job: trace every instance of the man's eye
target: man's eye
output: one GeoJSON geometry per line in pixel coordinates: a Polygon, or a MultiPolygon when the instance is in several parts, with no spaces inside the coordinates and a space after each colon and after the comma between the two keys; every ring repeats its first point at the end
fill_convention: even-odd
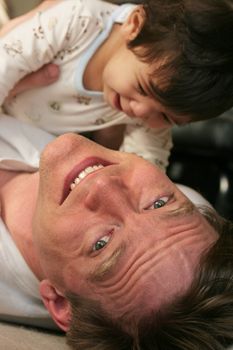
{"type": "Polygon", "coordinates": [[[170,197],[165,196],[163,197],[162,197],[159,199],[155,200],[151,206],[146,209],[148,210],[158,209],[164,206],[168,202],[169,198],[170,197]]]}
{"type": "Polygon", "coordinates": [[[93,246],[92,250],[95,251],[101,250],[106,245],[110,239],[110,235],[106,236],[105,236],[98,240],[93,246]]]}

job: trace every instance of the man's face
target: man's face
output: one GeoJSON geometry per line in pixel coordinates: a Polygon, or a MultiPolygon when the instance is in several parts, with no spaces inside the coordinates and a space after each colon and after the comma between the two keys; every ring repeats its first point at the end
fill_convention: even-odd
{"type": "Polygon", "coordinates": [[[66,290],[99,300],[108,311],[120,315],[147,311],[151,308],[155,309],[186,289],[192,280],[194,269],[199,259],[200,253],[216,239],[216,235],[204,219],[187,199],[167,177],[157,167],[134,155],[113,151],[102,147],[80,136],[72,134],[65,134],[47,146],[41,157],[40,172],[39,198],[34,221],[34,237],[39,253],[42,268],[49,279],[62,290],[66,290]]]}
{"type": "Polygon", "coordinates": [[[127,47],[125,42],[114,52],[104,69],[103,76],[103,87],[104,97],[107,103],[111,105],[115,109],[121,110],[129,116],[133,118],[140,118],[144,123],[153,128],[161,128],[168,127],[175,124],[181,125],[190,121],[190,118],[186,117],[177,116],[159,103],[152,95],[150,83],[158,83],[155,78],[151,79],[152,70],[151,65],[143,62],[130,50],[127,47]]]}

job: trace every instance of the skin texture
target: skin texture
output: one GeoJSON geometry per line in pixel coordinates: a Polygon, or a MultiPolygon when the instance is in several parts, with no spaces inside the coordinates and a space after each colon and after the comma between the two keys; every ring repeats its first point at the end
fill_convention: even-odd
{"type": "Polygon", "coordinates": [[[39,173],[13,173],[2,171],[0,192],[1,216],[26,262],[40,281],[40,292],[45,305],[58,326],[67,332],[69,328],[70,316],[70,305],[66,297],[67,292],[77,293],[83,296],[97,299],[108,312],[115,317],[131,318],[157,310],[187,289],[191,282],[201,254],[207,248],[217,239],[217,235],[198,211],[167,177],[155,166],[135,155],[113,151],[102,147],[91,141],[75,134],[67,134],[58,138],[46,147],[41,157],[39,173]],[[80,171],[88,166],[101,163],[105,166],[88,175],[70,192],[69,187],[80,171]]]}
{"type": "Polygon", "coordinates": [[[42,270],[43,281],[41,285],[41,293],[46,305],[57,323],[66,331],[69,323],[69,306],[64,304],[66,290],[99,300],[110,315],[129,317],[158,309],[186,290],[190,284],[201,253],[215,241],[217,235],[198,211],[165,175],[153,165],[134,155],[108,150],[82,137],[71,134],[65,134],[47,146],[41,157],[39,194],[33,223],[34,231],[34,240],[42,270]],[[101,163],[108,165],[85,177],[70,193],[67,189],[79,171],[87,166],[101,163]],[[58,309],[57,300],[51,304],[51,299],[55,299],[55,295],[59,295],[59,307],[64,311],[61,318],[58,309]],[[101,240],[105,242],[103,248],[95,251],[96,244],[101,240]],[[162,206],[157,209],[157,203],[162,199],[162,206]]]}

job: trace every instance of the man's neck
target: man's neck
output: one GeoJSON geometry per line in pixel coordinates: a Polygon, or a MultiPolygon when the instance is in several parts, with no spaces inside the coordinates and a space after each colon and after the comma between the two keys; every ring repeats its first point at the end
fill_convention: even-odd
{"type": "Polygon", "coordinates": [[[43,277],[39,262],[32,238],[32,220],[36,204],[38,187],[38,173],[31,174],[27,173],[0,170],[0,193],[1,217],[11,235],[12,238],[33,273],[40,279],[43,277]]]}
{"type": "Polygon", "coordinates": [[[0,189],[9,181],[13,178],[18,174],[17,172],[9,171],[0,169],[0,189]]]}

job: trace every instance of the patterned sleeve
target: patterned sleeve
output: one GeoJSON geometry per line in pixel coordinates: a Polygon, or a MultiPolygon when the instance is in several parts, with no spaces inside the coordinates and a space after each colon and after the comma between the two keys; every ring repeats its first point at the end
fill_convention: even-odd
{"type": "Polygon", "coordinates": [[[165,172],[168,165],[168,160],[172,146],[171,129],[168,128],[164,129],[153,129],[143,126],[127,125],[125,133],[123,142],[119,150],[125,152],[134,153],[153,163],[157,165],[165,172]]]}
{"type": "Polygon", "coordinates": [[[81,0],[71,0],[67,1],[62,1],[41,12],[38,12],[28,20],[17,26],[0,39],[0,106],[9,92],[18,81],[29,73],[37,70],[45,64],[50,62],[68,51],[71,52],[76,49],[79,41],[87,29],[86,27],[92,25],[91,20],[85,12],[84,2],[81,0]]]}

